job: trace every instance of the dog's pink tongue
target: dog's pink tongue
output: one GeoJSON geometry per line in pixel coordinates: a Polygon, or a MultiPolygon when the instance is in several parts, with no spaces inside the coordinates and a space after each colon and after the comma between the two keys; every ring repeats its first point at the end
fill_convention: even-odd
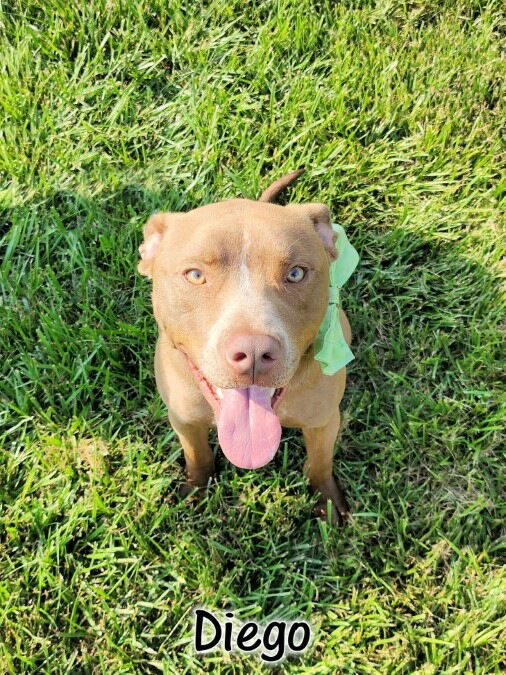
{"type": "Polygon", "coordinates": [[[255,469],[263,466],[272,460],[279,446],[281,435],[281,426],[278,418],[272,409],[270,389],[252,386],[245,389],[222,389],[223,397],[221,401],[221,409],[217,423],[219,441],[224,454],[232,463],[241,468],[255,469]]]}

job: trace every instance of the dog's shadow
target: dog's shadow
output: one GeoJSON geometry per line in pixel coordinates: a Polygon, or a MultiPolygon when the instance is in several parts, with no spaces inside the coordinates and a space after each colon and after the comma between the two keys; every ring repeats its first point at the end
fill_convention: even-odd
{"type": "MultiPolygon", "coordinates": [[[[502,469],[494,449],[499,417],[494,417],[496,372],[500,362],[500,343],[494,328],[501,296],[492,272],[463,254],[458,243],[399,227],[383,232],[364,227],[347,230],[362,259],[343,295],[343,304],[351,320],[356,360],[350,365],[343,407],[343,427],[335,458],[335,473],[349,496],[353,513],[350,524],[340,532],[310,519],[310,501],[301,471],[305,453],[299,432],[285,431],[281,450],[269,466],[258,472],[241,472],[230,466],[217,450],[220,474],[203,503],[192,511],[188,502],[169,495],[170,506],[180,511],[180,525],[201,556],[213,561],[216,575],[209,583],[217,604],[231,596],[262,604],[264,612],[287,617],[304,606],[309,612],[319,593],[310,578],[356,582],[364,570],[399,572],[441,540],[479,550],[500,536],[503,520],[496,501],[502,469]]],[[[5,324],[12,326],[10,360],[4,364],[4,399],[12,417],[25,418],[24,431],[33,423],[66,428],[69,419],[78,419],[89,432],[110,443],[122,435],[132,435],[151,445],[156,459],[178,444],[167,424],[151,371],[156,328],[151,313],[149,284],[135,273],[142,223],[153,210],[191,208],[182,193],[164,193],[128,186],[97,201],[66,192],[55,193],[39,212],[36,204],[2,211],[3,282],[6,289],[5,324]]],[[[171,526],[162,519],[152,539],[164,550],[179,545],[171,526]]],[[[171,467],[175,484],[181,476],[181,464],[171,467]]]]}

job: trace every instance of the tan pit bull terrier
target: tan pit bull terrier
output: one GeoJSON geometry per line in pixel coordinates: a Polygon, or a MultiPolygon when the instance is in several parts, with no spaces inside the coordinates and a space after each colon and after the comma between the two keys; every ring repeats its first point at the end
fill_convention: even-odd
{"type": "MultiPolygon", "coordinates": [[[[345,389],[346,368],[331,376],[324,375],[313,353],[313,344],[326,311],[328,299],[329,267],[337,255],[329,208],[317,203],[280,205],[269,202],[303,171],[297,171],[277,181],[264,192],[259,201],[238,198],[206,205],[184,213],[155,213],[144,226],[144,241],[140,248],[139,272],[153,279],[152,301],[159,332],[155,355],[156,383],[184,452],[188,485],[203,488],[214,473],[214,457],[208,442],[209,427],[216,425],[221,448],[229,461],[242,468],[258,468],[272,460],[279,446],[282,426],[301,428],[308,453],[304,470],[313,489],[319,493],[318,513],[325,518],[329,499],[333,523],[344,519],[349,512],[344,495],[332,475],[333,450],[340,425],[339,405],[345,389]]],[[[341,310],[341,324],[347,344],[351,342],[351,329],[345,313],[341,310]]]]}

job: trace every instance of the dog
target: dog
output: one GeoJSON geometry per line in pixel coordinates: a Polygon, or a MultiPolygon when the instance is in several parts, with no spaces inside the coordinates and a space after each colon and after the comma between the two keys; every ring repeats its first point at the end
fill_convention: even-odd
{"type": "MultiPolygon", "coordinates": [[[[168,409],[169,421],[179,438],[185,457],[185,472],[189,489],[205,488],[215,471],[213,453],[208,442],[209,427],[217,425],[219,443],[228,460],[242,468],[257,468],[271,461],[279,446],[282,426],[301,428],[308,456],[303,468],[313,490],[319,495],[316,513],[326,519],[328,507],[333,524],[345,521],[349,511],[343,491],[333,477],[332,467],[334,447],[340,426],[339,406],[345,389],[346,367],[330,376],[324,374],[314,355],[314,342],[327,310],[330,264],[337,258],[336,235],[332,228],[329,208],[319,203],[281,205],[273,203],[278,194],[300,176],[301,169],[281,178],[264,191],[258,201],[240,198],[205,205],[183,213],[164,212],[152,215],[144,227],[138,271],[152,280],[152,305],[159,332],[154,358],[157,388],[168,409]]],[[[351,328],[345,312],[339,309],[342,332],[348,346],[351,342],[351,328]]]]}

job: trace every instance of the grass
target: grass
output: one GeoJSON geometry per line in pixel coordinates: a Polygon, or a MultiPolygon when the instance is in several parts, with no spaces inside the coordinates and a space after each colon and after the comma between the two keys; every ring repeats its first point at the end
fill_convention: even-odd
{"type": "Polygon", "coordinates": [[[196,606],[233,610],[240,619],[308,618],[316,635],[308,654],[274,669],[286,673],[500,673],[506,668],[504,389],[500,382],[505,302],[500,273],[504,247],[504,149],[501,144],[504,16],[499,2],[404,0],[345,2],[269,0],[188,2],[8,0],[0,8],[1,197],[0,402],[0,671],[7,673],[255,673],[265,670],[256,657],[193,654],[190,611],[196,606]],[[181,453],[155,389],[152,362],[155,333],[148,283],[135,272],[142,223],[156,209],[182,210],[230,196],[256,197],[273,179],[301,165],[308,168],[289,199],[328,203],[361,254],[361,265],[348,284],[345,302],[355,333],[355,353],[343,406],[345,423],[334,461],[355,513],[350,524],[339,532],[310,518],[311,502],[301,470],[305,452],[298,431],[286,430],[276,461],[257,472],[235,470],[217,449],[220,476],[197,509],[176,497],[182,477],[181,453]]]}

